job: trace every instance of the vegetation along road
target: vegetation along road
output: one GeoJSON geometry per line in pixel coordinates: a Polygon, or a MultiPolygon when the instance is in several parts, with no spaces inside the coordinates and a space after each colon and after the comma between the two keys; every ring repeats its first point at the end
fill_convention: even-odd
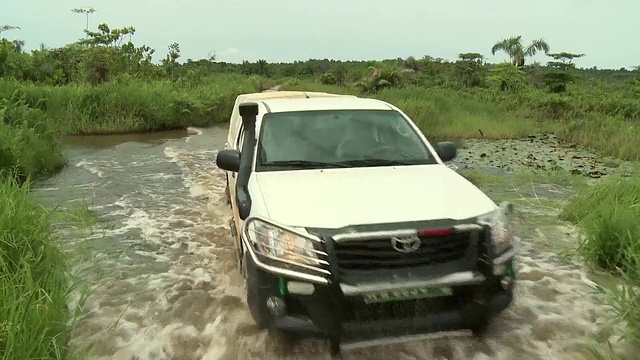
{"type": "Polygon", "coordinates": [[[508,200],[518,204],[518,284],[516,304],[495,324],[486,340],[446,339],[346,352],[347,359],[565,359],[632,358],[640,348],[640,297],[636,287],[640,282],[640,175],[634,167],[640,155],[640,70],[576,69],[571,60],[585,55],[562,52],[543,40],[530,42],[518,36],[486,44],[487,53],[506,52],[513,62],[488,64],[480,53],[461,53],[455,62],[431,57],[364,61],[311,60],[292,63],[247,62],[236,64],[207,59],[182,61],[179,44],[173,43],[161,63],[153,63],[150,48],[129,42],[134,28],[111,29],[104,23],[81,40],[62,47],[23,52],[18,29],[5,24],[0,33],[0,341],[1,359],[322,359],[328,356],[323,344],[308,342],[294,345],[256,329],[247,310],[227,224],[231,215],[225,202],[223,172],[215,167],[216,151],[224,146],[227,123],[236,95],[269,89],[322,91],[367,96],[392,102],[413,118],[431,141],[453,139],[463,148],[452,165],[497,200],[508,200]],[[549,62],[544,65],[528,61],[533,53],[548,54],[549,62]]]}

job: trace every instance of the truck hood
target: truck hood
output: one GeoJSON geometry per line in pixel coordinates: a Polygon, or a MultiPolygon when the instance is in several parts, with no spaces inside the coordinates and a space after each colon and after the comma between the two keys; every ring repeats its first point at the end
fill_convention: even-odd
{"type": "Polygon", "coordinates": [[[388,167],[258,172],[254,174],[269,216],[272,220],[291,226],[329,228],[338,228],[350,225],[442,219],[461,220],[484,214],[496,209],[495,203],[479,189],[456,172],[441,164],[428,165],[388,167]]]}

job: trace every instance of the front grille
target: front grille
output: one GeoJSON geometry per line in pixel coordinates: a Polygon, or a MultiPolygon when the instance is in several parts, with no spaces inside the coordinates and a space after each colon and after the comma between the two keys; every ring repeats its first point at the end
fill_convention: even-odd
{"type": "Polygon", "coordinates": [[[417,250],[407,253],[399,252],[393,248],[391,238],[336,242],[335,246],[338,263],[338,267],[342,270],[364,270],[397,269],[418,266],[442,264],[462,259],[468,255],[472,247],[472,232],[463,232],[450,235],[434,237],[420,237],[421,245],[417,250]]]}

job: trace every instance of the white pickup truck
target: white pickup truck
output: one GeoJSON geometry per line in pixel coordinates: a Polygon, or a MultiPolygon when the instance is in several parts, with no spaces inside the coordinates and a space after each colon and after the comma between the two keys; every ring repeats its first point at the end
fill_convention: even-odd
{"type": "Polygon", "coordinates": [[[456,147],[448,141],[432,145],[408,116],[395,106],[379,100],[323,93],[295,91],[247,94],[238,97],[232,114],[226,148],[218,152],[216,166],[226,171],[229,201],[233,215],[230,225],[235,241],[239,268],[246,280],[249,309],[258,327],[298,335],[319,336],[329,340],[334,355],[344,349],[422,339],[434,333],[485,332],[491,320],[511,304],[515,281],[513,235],[510,219],[512,204],[497,205],[478,188],[443,163],[456,157],[456,147]]]}

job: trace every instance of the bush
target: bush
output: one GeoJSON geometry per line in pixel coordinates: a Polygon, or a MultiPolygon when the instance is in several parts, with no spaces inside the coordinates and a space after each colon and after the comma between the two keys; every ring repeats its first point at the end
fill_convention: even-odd
{"type": "Polygon", "coordinates": [[[640,174],[636,174],[628,178],[617,176],[613,176],[579,194],[568,204],[561,215],[562,218],[580,225],[584,231],[585,236],[581,244],[581,252],[588,259],[605,269],[615,272],[618,268],[629,274],[640,273],[640,220],[640,174]]]}
{"type": "Polygon", "coordinates": [[[55,128],[47,122],[43,113],[40,109],[31,109],[22,101],[12,103],[7,99],[2,99],[0,103],[0,175],[11,173],[23,181],[29,176],[50,173],[61,167],[64,162],[60,148],[55,138],[55,128]]]}

